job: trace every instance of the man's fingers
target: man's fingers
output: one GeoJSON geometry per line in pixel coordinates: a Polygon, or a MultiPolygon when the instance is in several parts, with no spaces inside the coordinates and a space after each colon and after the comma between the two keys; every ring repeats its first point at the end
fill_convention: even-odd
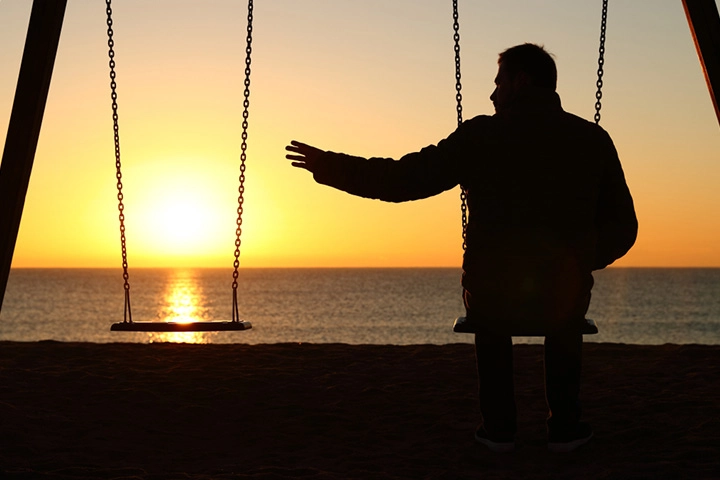
{"type": "Polygon", "coordinates": [[[322,150],[312,146],[294,140],[290,142],[290,144],[285,147],[286,150],[307,155],[318,154],[322,152],[322,150]]]}
{"type": "Polygon", "coordinates": [[[286,150],[299,152],[305,150],[311,150],[315,148],[303,143],[294,140],[289,143],[291,144],[286,146],[286,150]]]}
{"type": "Polygon", "coordinates": [[[306,159],[307,158],[303,155],[294,155],[288,154],[287,153],[286,158],[290,160],[294,160],[305,161],[306,159]]]}
{"type": "Polygon", "coordinates": [[[293,146],[298,147],[307,147],[308,145],[298,141],[294,140],[293,140],[289,143],[293,146]]]}
{"type": "Polygon", "coordinates": [[[293,162],[290,164],[294,167],[300,168],[308,170],[307,164],[304,162],[293,162]]]}

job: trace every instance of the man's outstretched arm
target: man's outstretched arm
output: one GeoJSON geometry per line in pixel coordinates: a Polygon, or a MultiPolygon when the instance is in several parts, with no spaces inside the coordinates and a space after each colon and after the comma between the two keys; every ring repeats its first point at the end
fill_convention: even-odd
{"type": "Polygon", "coordinates": [[[408,154],[397,160],[390,158],[365,158],[327,151],[293,140],[286,148],[286,158],[291,161],[292,166],[310,171],[315,181],[344,191],[353,195],[391,202],[401,202],[420,199],[436,195],[457,185],[461,179],[460,166],[463,162],[464,152],[460,151],[456,132],[447,139],[440,141],[437,146],[431,145],[418,152],[408,154]]]}

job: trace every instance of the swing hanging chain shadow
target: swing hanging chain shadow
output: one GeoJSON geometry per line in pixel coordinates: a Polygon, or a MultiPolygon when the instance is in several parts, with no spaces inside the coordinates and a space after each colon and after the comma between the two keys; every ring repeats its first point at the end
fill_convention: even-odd
{"type": "Polygon", "coordinates": [[[117,191],[122,257],[124,288],[124,322],[112,324],[110,331],[158,332],[194,332],[217,331],[238,331],[252,328],[251,322],[240,321],[237,296],[242,225],[242,217],[244,206],[244,189],[249,109],[252,38],[253,0],[248,0],[248,5],[244,91],[241,153],[240,158],[240,168],[235,246],[233,267],[232,298],[232,321],[164,322],[134,322],[132,318],[126,240],[126,235],[120,149],[116,74],[115,69],[112,8],[112,0],[106,0],[108,46],[114,139],[117,191]]]}
{"type": "MultiPolygon", "coordinates": [[[[603,83],[605,46],[606,36],[608,0],[602,0],[601,28],[600,35],[597,77],[596,85],[597,87],[594,120],[599,126],[603,83]]],[[[457,0],[453,0],[453,23],[455,46],[456,85],[457,97],[458,127],[462,122],[461,88],[460,77],[460,62],[459,29],[457,0]]],[[[465,333],[482,334],[488,332],[487,327],[465,317],[458,317],[453,326],[453,331],[457,333],[465,333]]],[[[544,336],[548,333],[542,325],[534,326],[523,325],[522,329],[512,332],[512,336],[532,337],[537,336],[544,336]]],[[[591,319],[584,318],[582,322],[578,322],[577,327],[582,334],[590,335],[598,333],[597,324],[591,319]]],[[[463,249],[466,249],[466,228],[467,216],[466,192],[463,188],[461,193],[462,205],[463,249]]]]}

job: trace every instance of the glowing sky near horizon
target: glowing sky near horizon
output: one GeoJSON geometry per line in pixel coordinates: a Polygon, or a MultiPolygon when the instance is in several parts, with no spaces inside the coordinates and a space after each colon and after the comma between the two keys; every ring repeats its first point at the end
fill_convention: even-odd
{"type": "MultiPolygon", "coordinates": [[[[315,184],[308,173],[288,166],[283,148],[292,139],[358,155],[396,157],[442,139],[456,127],[451,2],[438,0],[258,0],[255,4],[249,142],[241,264],[248,266],[460,266],[461,251],[459,193],[456,189],[431,199],[397,205],[361,199],[315,184]]],[[[245,43],[246,3],[226,1],[116,0],[114,10],[120,123],[130,266],[229,266],[233,259],[245,43]]],[[[602,122],[616,143],[636,205],[641,228],[636,246],[617,266],[720,266],[720,132],[680,0],[611,0],[608,20],[602,122]]],[[[120,266],[104,2],[69,1],[13,265],[17,267],[120,266]]],[[[555,55],[559,71],[558,91],[567,110],[589,119],[593,116],[601,1],[460,0],[464,117],[492,113],[491,94],[498,51],[522,42],[542,43],[555,55]]],[[[2,0],[0,8],[0,130],[6,133],[32,1],[2,0]]]]}

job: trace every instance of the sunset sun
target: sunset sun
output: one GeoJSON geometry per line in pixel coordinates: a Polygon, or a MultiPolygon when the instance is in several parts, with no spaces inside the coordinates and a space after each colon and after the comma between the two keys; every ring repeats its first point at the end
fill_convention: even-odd
{"type": "Polygon", "coordinates": [[[143,186],[143,191],[138,193],[137,202],[128,207],[129,230],[128,235],[133,241],[138,238],[138,249],[142,255],[152,255],[156,257],[187,257],[214,253],[227,248],[231,236],[234,231],[233,206],[226,203],[224,196],[213,180],[191,172],[176,173],[168,178],[154,178],[154,181],[143,186]]]}
{"type": "Polygon", "coordinates": [[[209,233],[214,227],[214,222],[212,208],[205,199],[198,195],[189,195],[185,192],[158,199],[156,204],[149,207],[148,216],[148,233],[154,240],[172,250],[183,250],[201,247],[210,237],[209,233]]]}

